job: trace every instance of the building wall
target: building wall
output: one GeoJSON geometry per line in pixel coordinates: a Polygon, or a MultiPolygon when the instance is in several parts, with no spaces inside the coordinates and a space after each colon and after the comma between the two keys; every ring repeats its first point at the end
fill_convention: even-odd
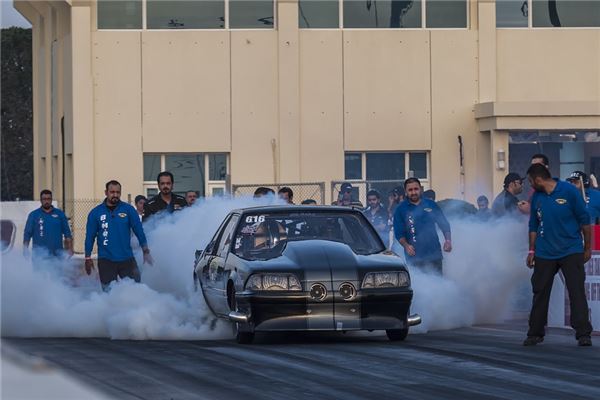
{"type": "Polygon", "coordinates": [[[600,102],[600,29],[495,29],[495,2],[484,0],[470,2],[470,29],[430,30],[297,30],[297,5],[293,0],[278,3],[278,30],[168,31],[96,31],[94,3],[78,2],[71,7],[61,2],[24,2],[37,10],[46,7],[63,9],[59,22],[33,10],[35,61],[36,186],[61,185],[50,178],[57,172],[50,167],[48,46],[53,24],[62,24],[60,85],[63,89],[60,103],[67,120],[67,148],[73,147],[72,159],[67,155],[67,176],[73,176],[73,198],[101,198],[104,182],[112,178],[122,181],[124,194],[142,193],[142,153],[195,152],[230,152],[231,178],[233,184],[339,180],[344,178],[344,151],[430,151],[431,183],[440,198],[464,196],[472,202],[481,192],[489,195],[500,190],[499,180],[509,171],[496,169],[495,154],[501,146],[508,152],[507,132],[482,132],[473,112],[476,104],[484,102],[600,102]],[[461,175],[458,139],[461,134],[464,145],[464,179],[461,175]]]}

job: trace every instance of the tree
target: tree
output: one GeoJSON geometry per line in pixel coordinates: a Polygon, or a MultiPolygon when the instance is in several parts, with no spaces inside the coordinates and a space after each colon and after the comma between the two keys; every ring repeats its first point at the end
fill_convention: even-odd
{"type": "Polygon", "coordinates": [[[32,33],[31,29],[13,27],[1,30],[1,100],[1,144],[1,186],[0,193],[2,201],[18,199],[29,200],[33,199],[33,121],[32,98],[32,33]]]}

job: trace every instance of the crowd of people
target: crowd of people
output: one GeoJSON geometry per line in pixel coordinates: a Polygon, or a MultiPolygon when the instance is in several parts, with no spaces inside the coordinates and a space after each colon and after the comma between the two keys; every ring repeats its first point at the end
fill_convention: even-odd
{"type": "MultiPolygon", "coordinates": [[[[529,232],[529,248],[526,263],[533,271],[532,279],[533,301],[529,322],[529,330],[524,345],[535,345],[543,341],[553,277],[560,269],[563,273],[571,302],[571,323],[580,346],[591,346],[591,328],[584,286],[585,278],[584,264],[591,259],[591,224],[600,223],[600,193],[597,189],[597,182],[582,171],[574,171],[565,182],[552,177],[547,157],[540,153],[532,157],[525,179],[515,172],[507,174],[503,183],[503,190],[494,200],[490,209],[488,197],[481,195],[477,200],[477,218],[484,220],[508,216],[528,216],[529,232]],[[520,199],[526,178],[531,188],[526,198],[520,199]]],[[[172,173],[163,170],[157,177],[159,193],[150,199],[140,195],[136,197],[133,206],[121,200],[121,184],[113,179],[105,184],[105,200],[89,213],[86,226],[85,251],[85,271],[90,275],[95,267],[91,255],[95,243],[98,256],[97,266],[102,289],[109,290],[110,283],[127,277],[139,283],[140,273],[131,245],[132,232],[136,237],[142,250],[144,263],[153,263],[142,223],[158,213],[172,213],[194,204],[198,196],[196,192],[188,191],[184,197],[173,192],[174,178],[172,173]]],[[[387,208],[383,205],[381,194],[376,190],[369,190],[366,197],[367,205],[363,212],[383,241],[398,253],[403,251],[408,267],[443,276],[443,252],[452,252],[451,226],[439,205],[435,202],[436,192],[424,189],[419,179],[410,177],[388,193],[387,208]],[[439,241],[438,230],[443,234],[443,244],[439,241]]],[[[66,251],[70,255],[74,254],[72,236],[64,213],[52,205],[52,192],[44,189],[40,194],[41,207],[28,215],[24,236],[24,253],[28,255],[29,241],[33,240],[33,257],[47,256],[57,257],[66,251]]],[[[350,182],[343,182],[335,206],[363,207],[362,203],[353,198],[354,188],[350,182]]],[[[287,204],[294,204],[294,194],[292,188],[284,187],[278,190],[277,196],[287,204]]],[[[265,187],[258,187],[253,197],[275,196],[275,190],[265,187]]],[[[316,205],[316,200],[306,199],[301,205],[316,205]]]]}

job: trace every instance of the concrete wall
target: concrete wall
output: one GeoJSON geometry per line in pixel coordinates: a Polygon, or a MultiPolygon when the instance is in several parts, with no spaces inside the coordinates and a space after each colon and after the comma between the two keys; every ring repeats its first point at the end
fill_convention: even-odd
{"type": "MultiPolygon", "coordinates": [[[[508,151],[508,133],[491,123],[483,130],[473,111],[478,103],[562,101],[565,105],[600,101],[600,29],[495,29],[495,1],[483,0],[470,2],[470,28],[446,30],[297,30],[297,3],[293,0],[278,2],[278,30],[189,31],[96,31],[94,2],[26,2],[19,8],[29,13],[34,27],[36,171],[36,189],[58,184],[47,157],[51,157],[48,48],[53,31],[61,33],[60,104],[67,118],[67,148],[73,147],[72,159],[67,156],[67,174],[74,182],[69,192],[76,198],[101,198],[105,180],[116,178],[123,183],[123,193],[142,193],[142,153],[230,152],[231,180],[233,184],[302,181],[326,181],[344,179],[344,151],[430,151],[431,185],[441,198],[464,196],[472,202],[479,194],[497,192],[507,171],[495,168],[497,149],[508,151]],[[458,134],[464,141],[464,188],[460,174],[458,134]],[[53,19],[48,9],[58,9],[59,19],[53,19]]],[[[568,127],[573,116],[563,115],[524,119],[516,114],[514,121],[568,127]]]]}

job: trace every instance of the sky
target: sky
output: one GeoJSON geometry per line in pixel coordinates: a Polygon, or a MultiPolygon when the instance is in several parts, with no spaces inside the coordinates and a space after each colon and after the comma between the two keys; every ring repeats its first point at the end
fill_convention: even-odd
{"type": "Polygon", "coordinates": [[[0,0],[1,6],[0,10],[1,16],[1,28],[7,28],[13,26],[23,27],[26,28],[30,28],[31,24],[19,13],[14,9],[13,4],[13,0],[0,0]]]}

